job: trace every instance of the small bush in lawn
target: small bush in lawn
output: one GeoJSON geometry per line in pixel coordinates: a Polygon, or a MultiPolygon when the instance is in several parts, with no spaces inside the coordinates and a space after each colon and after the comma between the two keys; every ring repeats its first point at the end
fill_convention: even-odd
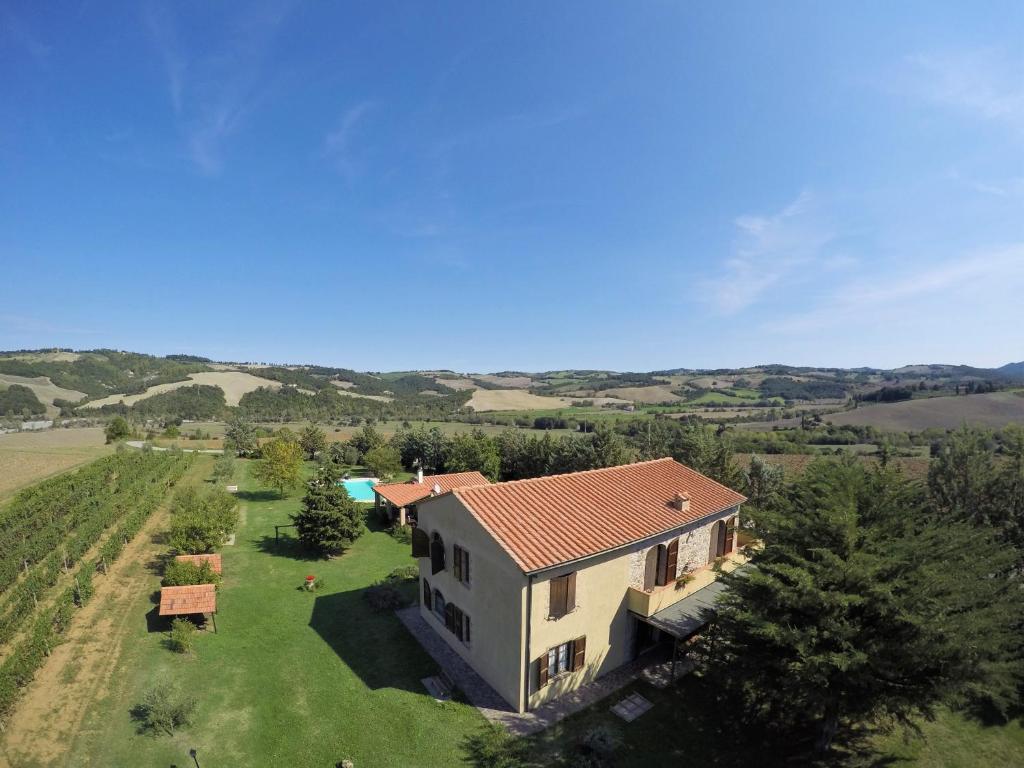
{"type": "Polygon", "coordinates": [[[168,681],[162,679],[144,693],[142,701],[132,709],[131,715],[138,723],[138,730],[142,732],[173,734],[175,730],[190,723],[196,706],[196,701],[193,697],[183,694],[181,690],[168,681]]]}
{"type": "Polygon", "coordinates": [[[391,571],[386,578],[385,582],[391,584],[397,584],[407,582],[417,581],[419,577],[419,566],[414,564],[409,565],[401,566],[391,571]]]}
{"type": "Polygon", "coordinates": [[[379,583],[367,588],[364,593],[364,596],[373,611],[382,612],[389,610],[394,610],[400,607],[403,601],[400,593],[393,586],[383,583],[379,583]]]}
{"type": "Polygon", "coordinates": [[[503,727],[488,724],[477,733],[466,738],[463,744],[468,754],[471,765],[477,768],[524,768],[525,764],[523,756],[524,748],[522,744],[523,740],[512,738],[503,727]]]}
{"type": "Polygon", "coordinates": [[[622,743],[621,735],[610,726],[598,724],[586,731],[580,738],[577,744],[578,757],[574,762],[574,766],[599,768],[606,765],[611,765],[610,758],[622,743]]]}
{"type": "Polygon", "coordinates": [[[411,544],[412,536],[412,528],[408,525],[401,525],[395,524],[390,529],[390,535],[403,544],[411,544]]]}
{"type": "Polygon", "coordinates": [[[188,653],[193,650],[196,628],[189,620],[182,618],[175,618],[172,622],[168,644],[171,650],[181,653],[188,653]]]}

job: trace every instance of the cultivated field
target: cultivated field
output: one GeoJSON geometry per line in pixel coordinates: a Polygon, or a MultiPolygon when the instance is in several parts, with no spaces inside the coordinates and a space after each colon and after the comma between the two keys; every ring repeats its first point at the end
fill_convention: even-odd
{"type": "Polygon", "coordinates": [[[475,391],[467,406],[476,411],[522,411],[567,408],[575,401],[584,399],[593,401],[595,407],[607,404],[627,404],[631,401],[618,398],[604,397],[573,398],[567,397],[541,396],[517,389],[497,390],[480,389],[475,391]]]}
{"type": "Polygon", "coordinates": [[[863,425],[891,431],[920,430],[928,428],[954,429],[966,423],[982,427],[1001,428],[1010,423],[1024,423],[1024,396],[1014,392],[998,392],[978,395],[938,397],[887,404],[863,406],[854,410],[830,415],[825,418],[836,425],[863,425]]]}
{"type": "Polygon", "coordinates": [[[64,399],[75,403],[85,397],[85,393],[62,388],[52,383],[47,376],[33,377],[27,377],[5,374],[0,374],[0,383],[8,385],[19,384],[27,387],[33,390],[39,400],[46,405],[47,416],[54,416],[59,414],[59,409],[53,406],[54,399],[64,399]]]}
{"type": "Polygon", "coordinates": [[[113,446],[106,446],[102,428],[65,429],[37,432],[28,432],[0,435],[0,500],[5,499],[21,488],[88,462],[114,450],[113,446]]]}
{"type": "Polygon", "coordinates": [[[238,371],[213,371],[190,374],[188,380],[153,386],[142,393],[131,395],[113,395],[89,402],[87,406],[97,408],[107,405],[114,405],[121,402],[129,406],[154,395],[194,384],[218,386],[224,391],[227,406],[237,406],[242,396],[261,387],[276,389],[282,386],[281,382],[238,371]]]}
{"type": "Polygon", "coordinates": [[[348,390],[356,385],[350,382],[337,380],[332,380],[331,384],[338,388],[338,394],[354,397],[379,401],[384,402],[391,402],[393,398],[383,395],[369,395],[357,393],[348,390]]]}
{"type": "Polygon", "coordinates": [[[647,386],[645,387],[625,387],[601,391],[596,394],[602,397],[612,397],[645,404],[676,403],[684,399],[674,394],[668,386],[647,386]]]}

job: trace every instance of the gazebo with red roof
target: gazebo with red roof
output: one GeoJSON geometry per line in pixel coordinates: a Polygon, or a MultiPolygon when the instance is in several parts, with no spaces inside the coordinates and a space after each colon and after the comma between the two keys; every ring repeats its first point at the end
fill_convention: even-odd
{"type": "Polygon", "coordinates": [[[162,587],[160,597],[159,616],[176,616],[200,614],[210,614],[216,632],[216,622],[215,617],[217,608],[216,595],[216,586],[212,584],[203,584],[199,585],[175,586],[162,587]]]}

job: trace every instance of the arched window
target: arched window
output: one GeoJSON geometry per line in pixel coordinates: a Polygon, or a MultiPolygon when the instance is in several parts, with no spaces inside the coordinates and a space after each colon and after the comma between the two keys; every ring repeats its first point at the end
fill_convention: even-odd
{"type": "Polygon", "coordinates": [[[443,595],[439,590],[435,589],[433,592],[433,611],[438,619],[441,623],[446,623],[446,603],[443,595]]]}
{"type": "Polygon", "coordinates": [[[678,537],[667,544],[660,544],[648,550],[645,563],[644,589],[649,591],[656,586],[663,586],[676,578],[678,555],[678,537]]]}
{"type": "Polygon", "coordinates": [[[432,592],[429,583],[426,579],[423,579],[423,591],[422,595],[423,599],[423,604],[428,610],[432,610],[432,592]]]}
{"type": "Polygon", "coordinates": [[[443,540],[437,532],[433,532],[430,546],[431,568],[432,574],[436,574],[441,571],[445,570],[445,548],[443,540]]]}
{"type": "Polygon", "coordinates": [[[710,559],[712,560],[729,554],[734,551],[735,545],[735,537],[736,515],[726,520],[721,520],[715,523],[711,531],[710,559]]]}

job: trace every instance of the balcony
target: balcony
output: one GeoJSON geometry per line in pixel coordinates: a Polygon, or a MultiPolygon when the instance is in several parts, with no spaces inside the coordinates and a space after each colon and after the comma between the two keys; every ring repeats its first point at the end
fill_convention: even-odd
{"type": "MultiPolygon", "coordinates": [[[[654,587],[650,592],[629,587],[627,594],[627,606],[630,611],[644,617],[648,617],[676,603],[701,589],[707,587],[717,579],[718,572],[710,565],[691,572],[692,579],[685,582],[673,581],[663,586],[654,587]]],[[[724,572],[731,572],[749,560],[741,551],[734,551],[722,559],[720,570],[724,572]]]]}

